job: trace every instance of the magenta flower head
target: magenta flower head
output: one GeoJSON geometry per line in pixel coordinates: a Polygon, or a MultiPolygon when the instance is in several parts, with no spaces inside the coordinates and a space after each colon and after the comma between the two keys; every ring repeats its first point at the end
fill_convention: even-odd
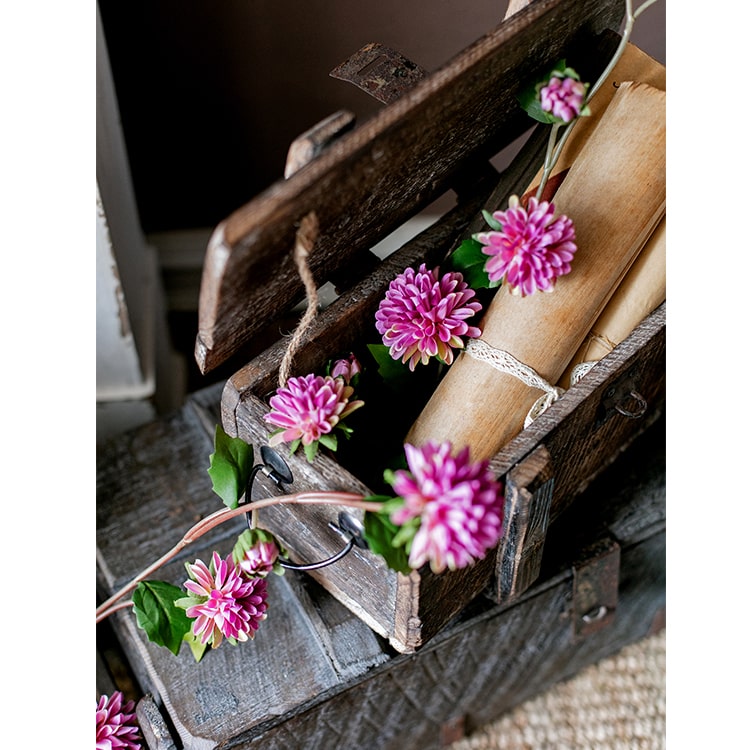
{"type": "Polygon", "coordinates": [[[361,372],[361,365],[353,352],[348,358],[335,361],[333,365],[330,373],[332,377],[342,377],[348,386],[354,377],[361,372]]]}
{"type": "Polygon", "coordinates": [[[448,272],[438,279],[437,270],[428,271],[423,263],[418,271],[408,268],[393,280],[375,315],[376,329],[382,336],[383,343],[389,347],[391,358],[407,363],[413,372],[417,363],[427,364],[431,357],[437,357],[447,364],[452,364],[454,356],[454,349],[462,349],[464,345],[463,337],[475,338],[481,334],[480,329],[467,324],[466,320],[482,309],[479,301],[470,301],[476,295],[459,272],[448,272]]]}
{"type": "Polygon", "coordinates": [[[129,701],[123,704],[123,694],[119,691],[114,691],[111,696],[101,695],[96,710],[96,750],[115,750],[119,749],[132,750],[141,750],[139,730],[136,722],[135,705],[133,701],[129,701]]]}
{"type": "Polygon", "coordinates": [[[546,84],[541,86],[539,93],[541,109],[564,123],[568,123],[580,115],[588,113],[588,109],[583,108],[588,86],[581,81],[576,73],[568,67],[564,71],[554,73],[546,84]]]}
{"type": "Polygon", "coordinates": [[[509,200],[509,210],[493,212],[492,217],[501,229],[475,234],[474,238],[484,245],[482,252],[490,257],[484,267],[491,281],[501,280],[510,287],[511,293],[526,296],[538,291],[553,292],[557,278],[570,272],[572,259],[577,249],[573,222],[565,215],[554,218],[554,204],[538,200],[534,197],[529,198],[528,209],[522,208],[518,197],[514,195],[509,200]]]}
{"type": "Polygon", "coordinates": [[[430,441],[420,448],[408,444],[404,445],[409,471],[395,471],[389,476],[394,490],[404,501],[403,506],[390,514],[391,521],[399,526],[420,519],[409,549],[409,564],[414,570],[429,562],[432,571],[438,573],[447,568],[453,570],[464,567],[484,557],[488,549],[496,545],[502,532],[504,499],[502,485],[488,468],[489,461],[470,462],[468,446],[454,456],[449,440],[439,444],[430,441]]]}
{"type": "Polygon", "coordinates": [[[190,578],[183,584],[189,593],[188,597],[176,600],[175,604],[185,609],[188,617],[194,620],[191,633],[203,644],[209,644],[216,649],[225,637],[233,644],[253,639],[260,623],[266,618],[267,602],[267,584],[264,578],[248,577],[234,564],[231,554],[224,560],[215,551],[209,568],[199,559],[194,564],[185,563],[190,578]]]}
{"type": "Polygon", "coordinates": [[[272,541],[259,539],[253,546],[246,550],[243,557],[239,560],[238,564],[243,573],[250,577],[264,577],[273,571],[279,556],[279,547],[272,541]]]}
{"type": "Polygon", "coordinates": [[[268,445],[272,447],[286,441],[292,443],[290,451],[294,452],[300,443],[304,446],[307,459],[311,462],[317,450],[318,440],[332,450],[336,450],[336,438],[332,433],[335,427],[348,435],[351,431],[342,421],[365,403],[361,400],[351,400],[355,389],[346,383],[343,377],[309,375],[289,378],[285,387],[279,388],[269,402],[272,411],[264,416],[265,420],[280,429],[271,434],[268,445]]]}

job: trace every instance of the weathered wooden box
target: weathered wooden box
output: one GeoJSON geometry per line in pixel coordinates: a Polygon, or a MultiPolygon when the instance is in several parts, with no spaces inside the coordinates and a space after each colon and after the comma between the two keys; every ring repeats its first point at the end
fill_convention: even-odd
{"type": "MultiPolygon", "coordinates": [[[[664,428],[666,307],[663,303],[577,385],[491,458],[491,467],[506,483],[506,531],[497,550],[471,569],[436,575],[425,569],[407,576],[391,572],[379,558],[357,547],[338,562],[320,570],[273,577],[269,616],[253,642],[211,651],[198,665],[185,647],[177,657],[148,641],[128,611],[110,617],[142,694],[137,713],[150,750],[284,748],[438,748],[664,624],[665,580],[664,428]],[[646,411],[633,419],[634,393],[646,411]]],[[[296,225],[314,209],[322,230],[309,261],[317,283],[332,282],[339,296],[319,314],[294,361],[295,373],[319,371],[331,357],[375,341],[373,314],[390,280],[408,265],[437,263],[469,227],[492,193],[498,201],[527,184],[538,168],[544,139],[533,134],[511,166],[498,176],[487,161],[527,129],[528,119],[515,106],[515,87],[561,56],[593,78],[609,56],[623,10],[620,0],[539,0],[498,26],[445,67],[402,90],[374,118],[340,137],[308,164],[232,215],[216,231],[206,258],[196,356],[205,373],[239,358],[242,364],[226,383],[192,395],[183,409],[101,447],[98,459],[97,582],[105,599],[175,543],[191,524],[220,508],[206,472],[216,422],[259,448],[267,443],[266,411],[303,290],[291,257],[296,225]],[[455,208],[382,262],[369,251],[376,243],[450,189],[456,193],[455,208]]],[[[281,450],[295,477],[290,489],[369,491],[384,467],[380,440],[394,424],[375,408],[373,439],[364,451],[353,441],[333,457],[321,454],[312,465],[281,450]]],[[[295,561],[317,560],[338,551],[342,540],[327,527],[337,511],[281,508],[263,509],[258,522],[280,536],[295,561]]],[[[162,569],[158,576],[179,586],[184,580],[184,562],[230,546],[245,523],[239,518],[204,536],[162,569]]],[[[259,477],[258,491],[271,494],[279,489],[259,477]]],[[[397,425],[388,439],[401,440],[397,425]]]]}
{"type": "MultiPolygon", "coordinates": [[[[268,441],[267,400],[276,387],[279,369],[295,319],[292,310],[301,300],[302,286],[291,255],[297,226],[311,210],[318,216],[320,233],[308,260],[317,285],[332,281],[338,296],[315,320],[294,360],[294,374],[322,373],[327,361],[377,341],[373,315],[391,280],[407,266],[436,265],[472,224],[491,193],[498,203],[529,184],[540,163],[546,136],[533,134],[509,168],[499,176],[487,162],[529,126],[514,97],[520,84],[561,57],[594,78],[611,54],[624,7],[620,1],[577,2],[537,0],[471,46],[444,68],[399,87],[399,74],[408,79],[409,64],[393,65],[387,53],[375,48],[356,65],[377,67],[377,83],[387,104],[377,116],[344,134],[304,166],[228,217],[214,232],[205,261],[196,356],[204,372],[250,351],[250,361],[229,378],[222,397],[221,420],[226,431],[259,448],[268,441]],[[375,244],[449,190],[456,192],[455,206],[422,233],[381,262],[369,251],[375,244]],[[256,341],[268,342],[268,331],[280,339],[260,352],[256,341]]],[[[484,589],[492,585],[501,603],[519,596],[538,576],[547,529],[594,477],[663,412],[665,381],[666,302],[566,395],[492,457],[492,469],[506,482],[506,532],[497,550],[471,569],[436,575],[425,569],[407,576],[390,571],[380,558],[359,547],[335,564],[309,574],[401,653],[417,650],[484,589]],[[635,419],[629,413],[634,397],[648,408],[635,419]]],[[[372,494],[391,440],[400,441],[407,430],[381,402],[363,431],[376,437],[333,456],[319,454],[313,465],[280,449],[295,478],[288,490],[342,490],[372,494]]],[[[278,535],[295,562],[305,563],[331,556],[341,547],[341,539],[329,529],[338,509],[282,507],[263,510],[260,524],[278,535]]],[[[420,393],[400,411],[412,419],[429,393],[420,393]]],[[[259,489],[271,495],[279,489],[259,481],[259,489]]]]}

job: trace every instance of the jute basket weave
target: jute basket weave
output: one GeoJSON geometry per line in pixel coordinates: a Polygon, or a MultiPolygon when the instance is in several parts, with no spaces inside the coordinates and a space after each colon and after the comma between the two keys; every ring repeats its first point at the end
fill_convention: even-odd
{"type": "Polygon", "coordinates": [[[660,750],[666,746],[666,631],[657,634],[627,647],[615,655],[587,668],[568,681],[559,684],[540,696],[519,706],[504,716],[450,746],[450,750],[660,750]]]}

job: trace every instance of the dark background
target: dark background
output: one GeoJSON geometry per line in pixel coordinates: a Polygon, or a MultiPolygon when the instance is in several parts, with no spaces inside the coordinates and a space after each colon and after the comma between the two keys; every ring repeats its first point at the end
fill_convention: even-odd
{"type": "MultiPolygon", "coordinates": [[[[501,21],[508,3],[484,0],[337,2],[333,0],[157,0],[143,1],[99,0],[142,227],[144,234],[213,226],[283,175],[287,147],[294,138],[338,109],[350,109],[360,122],[381,106],[350,84],[330,78],[328,72],[369,41],[388,45],[430,71],[438,68],[501,21]]],[[[658,2],[637,21],[633,41],[658,60],[665,63],[665,2],[658,2]]]]}

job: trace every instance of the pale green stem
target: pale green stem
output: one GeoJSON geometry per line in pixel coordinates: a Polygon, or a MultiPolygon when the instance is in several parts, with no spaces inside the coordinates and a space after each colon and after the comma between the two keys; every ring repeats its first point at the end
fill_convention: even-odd
{"type": "MultiPolygon", "coordinates": [[[[632,8],[632,0],[626,0],[626,6],[625,23],[621,40],[615,53],[603,72],[594,84],[590,87],[582,108],[586,106],[601,87],[619,61],[626,48],[630,38],[635,21],[641,13],[658,0],[645,0],[634,12],[632,8]]],[[[578,119],[577,117],[566,127],[555,147],[551,159],[549,156],[550,150],[556,136],[558,123],[552,125],[543,175],[536,196],[539,200],[548,178],[559,158],[563,148],[570,134],[578,119]]]]}
{"type": "MultiPolygon", "coordinates": [[[[122,606],[112,607],[118,600],[136,588],[139,583],[147,578],[166,563],[172,559],[185,547],[209,531],[223,523],[250,511],[248,506],[244,504],[234,508],[224,508],[206,517],[194,525],[173,548],[145,569],[97,608],[96,613],[96,623],[100,622],[122,606]]],[[[343,506],[366,511],[377,512],[382,508],[382,503],[364,500],[364,496],[360,494],[341,492],[303,492],[294,494],[261,499],[252,503],[253,510],[276,505],[293,504],[317,504],[343,506]]]]}
{"type": "Polygon", "coordinates": [[[562,123],[553,123],[550,132],[543,166],[543,170],[539,186],[536,195],[537,200],[540,200],[544,189],[555,163],[557,159],[553,157],[554,147],[558,130],[562,123]]]}

